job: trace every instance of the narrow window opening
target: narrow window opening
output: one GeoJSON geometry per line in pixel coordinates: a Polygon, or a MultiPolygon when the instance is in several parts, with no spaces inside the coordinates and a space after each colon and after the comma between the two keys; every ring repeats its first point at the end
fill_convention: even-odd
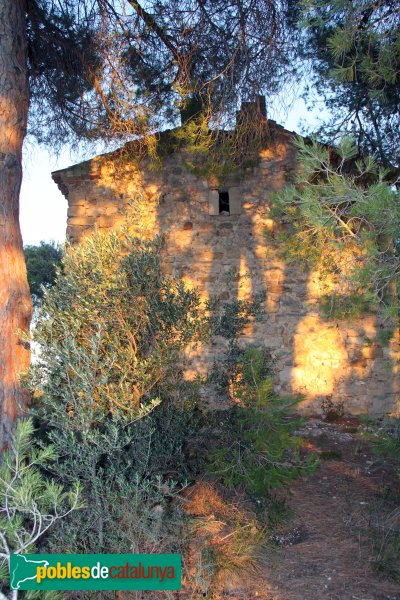
{"type": "Polygon", "coordinates": [[[219,214],[230,214],[230,210],[229,193],[228,191],[219,191],[219,214]]]}

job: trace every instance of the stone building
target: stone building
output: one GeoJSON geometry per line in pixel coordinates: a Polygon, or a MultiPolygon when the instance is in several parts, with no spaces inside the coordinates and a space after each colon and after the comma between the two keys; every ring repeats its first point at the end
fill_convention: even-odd
{"type": "MultiPolygon", "coordinates": [[[[100,228],[116,228],[124,219],[123,214],[130,200],[139,195],[145,199],[144,209],[136,216],[137,226],[150,235],[161,233],[164,238],[163,262],[165,270],[181,278],[190,286],[198,287],[204,299],[215,295],[227,300],[246,298],[261,290],[265,295],[265,309],[261,319],[249,324],[240,343],[260,345],[271,353],[275,376],[275,390],[282,393],[302,393],[306,399],[300,405],[306,412],[320,412],[322,399],[329,398],[334,402],[342,401],[347,412],[377,414],[400,411],[399,337],[395,335],[389,344],[383,344],[385,329],[374,314],[352,324],[341,320],[324,321],[319,311],[318,300],[324,289],[317,274],[304,272],[298,265],[288,264],[279,256],[273,234],[279,225],[270,217],[271,194],[282,189],[293,176],[296,169],[296,150],[292,144],[295,134],[268,120],[270,134],[259,154],[259,163],[246,169],[242,178],[226,177],[221,182],[212,177],[198,177],[186,168],[185,150],[174,151],[164,157],[160,168],[154,170],[147,159],[139,163],[115,161],[115,154],[107,154],[53,173],[53,178],[69,202],[67,237],[76,243],[96,225],[100,228]]],[[[225,341],[216,339],[210,346],[197,351],[191,358],[194,371],[204,372],[221,353],[225,341]]]]}

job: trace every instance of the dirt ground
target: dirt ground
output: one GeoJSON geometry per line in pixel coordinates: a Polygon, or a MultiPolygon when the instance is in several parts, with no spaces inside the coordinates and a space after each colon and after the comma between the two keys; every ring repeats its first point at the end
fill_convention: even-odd
{"type": "MultiPolygon", "coordinates": [[[[257,576],[243,577],[240,583],[228,580],[215,592],[194,591],[193,585],[184,586],[181,592],[172,593],[170,597],[176,600],[292,600],[400,600],[400,584],[378,576],[373,567],[373,555],[369,534],[377,517],[395,506],[400,496],[400,480],[393,467],[378,460],[371,447],[371,436],[354,416],[331,424],[316,416],[307,420],[299,433],[304,439],[304,452],[319,453],[320,463],[315,473],[295,480],[279,497],[289,507],[291,515],[274,531],[271,543],[267,544],[257,576]]],[[[214,505],[213,523],[218,522],[218,511],[223,505],[217,496],[201,483],[209,505],[214,505]]],[[[129,599],[148,599],[161,597],[147,592],[134,596],[130,594],[129,599]]],[[[124,593],[120,598],[128,599],[124,593]]]]}
{"type": "Polygon", "coordinates": [[[301,430],[309,450],[320,454],[321,462],[316,473],[294,481],[286,494],[287,502],[295,514],[289,525],[277,534],[278,552],[272,554],[266,562],[264,573],[265,587],[254,592],[254,597],[261,597],[273,600],[400,600],[400,585],[378,577],[373,569],[371,546],[366,536],[375,513],[381,508],[384,491],[389,490],[393,493],[396,486],[400,494],[400,482],[390,466],[384,468],[371,451],[370,443],[363,441],[361,425],[357,419],[343,419],[337,423],[327,423],[318,418],[311,418],[301,430]]]}

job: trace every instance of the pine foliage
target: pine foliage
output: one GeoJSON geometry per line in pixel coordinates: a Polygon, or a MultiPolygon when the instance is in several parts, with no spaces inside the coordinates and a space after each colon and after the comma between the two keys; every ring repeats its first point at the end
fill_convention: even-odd
{"type": "MultiPolygon", "coordinates": [[[[70,477],[70,485],[66,489],[55,479],[49,478],[44,471],[56,465],[58,457],[53,445],[40,445],[35,439],[35,431],[32,419],[19,420],[9,449],[3,453],[0,468],[0,598],[7,598],[10,554],[24,554],[34,552],[42,538],[53,530],[55,525],[82,506],[80,497],[81,491],[76,478],[70,477]]],[[[14,592],[12,598],[17,597],[14,592]]]]}
{"type": "Polygon", "coordinates": [[[234,379],[231,383],[231,393],[236,404],[231,410],[220,414],[222,429],[222,435],[216,446],[209,454],[209,470],[215,476],[221,479],[223,483],[229,487],[241,485],[254,497],[264,497],[273,489],[284,485],[294,478],[309,471],[316,465],[314,458],[306,458],[300,456],[301,438],[293,434],[302,422],[293,412],[293,408],[300,399],[278,397],[273,393],[271,376],[267,369],[265,357],[262,351],[250,345],[244,352],[237,367],[234,379]]]}
{"type": "Polygon", "coordinates": [[[300,3],[301,9],[300,23],[303,31],[301,56],[309,63],[311,73],[307,73],[307,80],[311,77],[312,85],[308,85],[309,99],[315,91],[323,98],[332,118],[321,125],[320,132],[324,140],[331,142],[344,135],[353,135],[360,153],[371,154],[383,164],[399,167],[400,156],[398,115],[400,108],[399,78],[400,68],[400,22],[398,4],[395,0],[376,2],[372,0],[304,0],[300,3]]]}
{"type": "Polygon", "coordinates": [[[299,153],[299,172],[294,183],[276,196],[274,214],[287,222],[288,229],[282,236],[289,258],[302,261],[309,267],[319,269],[323,274],[331,276],[335,284],[334,293],[325,299],[328,313],[334,308],[343,316],[354,316],[360,312],[383,308],[386,314],[396,317],[399,307],[399,294],[400,256],[399,252],[400,216],[399,191],[385,180],[386,172],[378,167],[373,159],[356,160],[357,150],[350,138],[344,138],[334,151],[315,142],[309,143],[300,138],[296,143],[299,153]]]}

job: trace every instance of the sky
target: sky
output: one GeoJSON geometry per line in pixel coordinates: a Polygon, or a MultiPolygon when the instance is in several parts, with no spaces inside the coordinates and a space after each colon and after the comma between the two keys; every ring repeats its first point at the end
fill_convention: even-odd
{"type": "MultiPolygon", "coordinates": [[[[26,144],[24,148],[23,175],[20,204],[20,221],[24,245],[38,245],[40,241],[61,243],[65,241],[67,215],[67,201],[51,178],[51,172],[66,167],[90,157],[76,154],[72,155],[67,149],[57,157],[49,150],[31,142],[26,144]]],[[[317,115],[309,112],[303,100],[295,99],[290,106],[285,108],[281,105],[276,105],[269,116],[291,131],[300,132],[300,123],[307,123],[312,129],[317,123],[317,115]]]]}
{"type": "Polygon", "coordinates": [[[79,162],[79,157],[71,157],[68,151],[63,152],[59,157],[54,156],[51,151],[36,144],[32,143],[24,146],[23,175],[20,200],[20,222],[24,245],[37,245],[42,241],[53,241],[62,243],[65,239],[67,212],[67,201],[51,178],[51,172],[55,170],[69,166],[75,162],[79,162]]]}

